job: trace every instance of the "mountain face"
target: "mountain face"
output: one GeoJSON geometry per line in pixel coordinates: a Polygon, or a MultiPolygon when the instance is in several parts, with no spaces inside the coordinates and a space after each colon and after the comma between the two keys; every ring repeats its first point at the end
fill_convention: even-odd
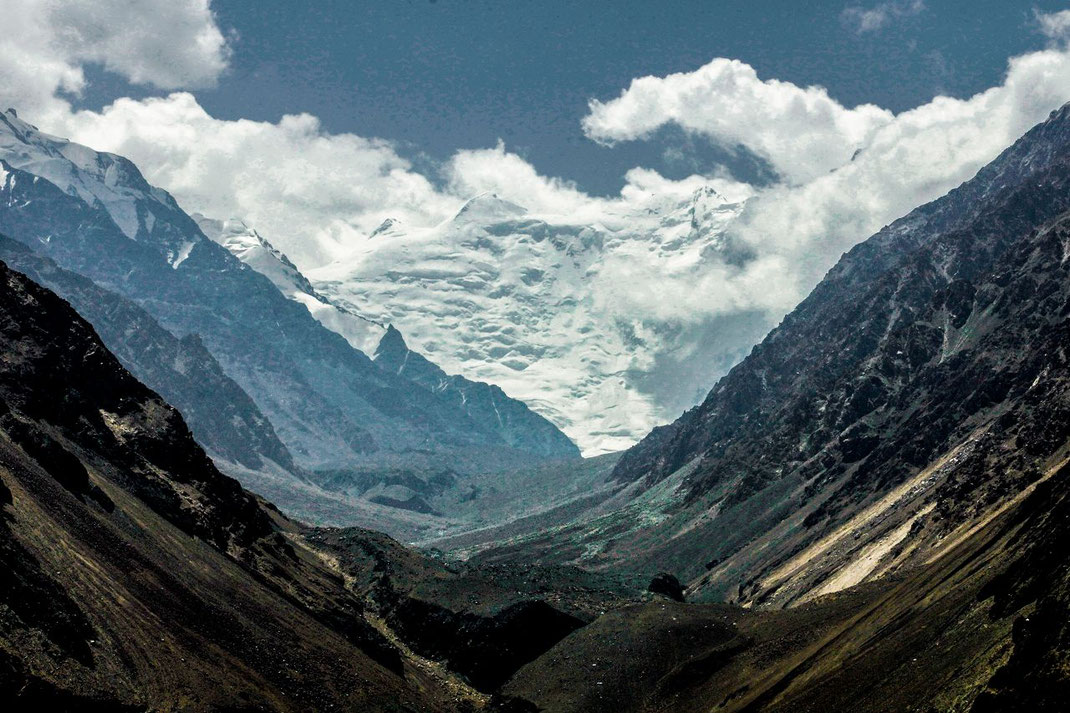
{"type": "Polygon", "coordinates": [[[534,413],[521,402],[509,399],[499,387],[449,375],[425,358],[408,348],[400,332],[390,326],[383,336],[374,354],[374,362],[382,368],[416,383],[447,399],[477,423],[491,423],[509,446],[548,457],[565,457],[578,458],[580,453],[577,447],[549,421],[534,413]]]}
{"type": "MultiPolygon", "coordinates": [[[[565,569],[449,568],[378,534],[358,529],[312,530],[290,520],[221,473],[197,445],[178,412],[126,371],[83,319],[61,299],[0,262],[0,568],[0,698],[9,709],[102,711],[191,710],[516,711],[507,698],[491,696],[515,671],[606,610],[640,600],[639,591],[591,573],[565,569]]],[[[42,273],[75,292],[85,284],[36,257],[42,273]]],[[[113,299],[101,306],[132,309],[113,299]]]]}
{"type": "Polygon", "coordinates": [[[575,218],[540,216],[489,193],[472,198],[453,218],[426,230],[389,220],[353,249],[349,257],[306,272],[317,292],[339,306],[349,306],[375,322],[395,325],[413,348],[449,372],[497,385],[560,427],[588,455],[623,450],[658,424],[698,402],[712,381],[710,370],[725,370],[743,354],[724,355],[723,363],[710,364],[708,343],[729,327],[757,341],[769,327],[760,315],[742,318],[738,323],[689,323],[632,314],[625,298],[631,290],[646,287],[629,283],[630,267],[676,272],[690,270],[712,251],[729,256],[733,249],[723,233],[743,208],[706,187],[685,198],[650,197],[642,209],[623,211],[595,225],[575,218]]]}
{"type": "Polygon", "coordinates": [[[200,216],[194,216],[205,235],[222,245],[243,262],[269,278],[284,295],[304,305],[321,324],[344,337],[355,348],[374,356],[375,363],[390,373],[423,387],[452,407],[466,414],[477,427],[500,438],[513,449],[548,458],[579,458],[579,450],[565,435],[546,419],[533,412],[521,402],[509,398],[499,387],[447,374],[424,357],[408,349],[400,332],[391,326],[386,327],[357,313],[352,307],[340,307],[316,291],[308,280],[289,259],[253,230],[238,220],[216,221],[200,216]]]}
{"type": "Polygon", "coordinates": [[[999,513],[1011,500],[1060,467],[1070,430],[1070,383],[1066,378],[1070,270],[1070,108],[1063,107],[960,188],[901,219],[849,252],[807,299],[713,389],[705,401],[671,425],[659,428],[621,458],[612,476],[625,488],[616,510],[580,520],[553,533],[520,539],[483,557],[583,562],[588,566],[670,570],[690,581],[690,597],[777,606],[796,605],[863,582],[902,572],[940,556],[954,540],[999,513]]]}
{"type": "Polygon", "coordinates": [[[301,468],[341,467],[373,463],[448,464],[460,470],[524,462],[532,458],[427,389],[383,370],[339,335],[321,326],[304,306],[284,296],[272,282],[208,238],[167,193],[148,185],[134,166],[120,157],[104,154],[43,134],[8,112],[0,116],[0,230],[43,256],[140,306],[167,331],[183,340],[195,334],[225,372],[254,402],[301,468]]]}
{"type": "Polygon", "coordinates": [[[91,322],[107,347],[133,375],[162,395],[182,413],[199,443],[217,459],[234,463],[255,470],[263,467],[265,458],[290,471],[295,470],[292,457],[276,435],[271,425],[241,388],[227,376],[195,334],[179,339],[164,329],[144,310],[131,301],[98,287],[88,279],[60,268],[50,259],[37,255],[21,243],[0,235],[0,260],[66,299],[82,317],[91,322]]]}
{"type": "Polygon", "coordinates": [[[5,574],[0,587],[0,698],[16,709],[88,710],[243,709],[305,710],[310,705],[393,711],[395,703],[434,710],[450,710],[442,686],[404,662],[400,653],[363,618],[363,603],[345,589],[340,577],[286,536],[287,522],[217,470],[198,447],[176,411],[126,372],[86,324],[61,300],[0,263],[0,507],[0,560],[5,574]]]}
{"type": "Polygon", "coordinates": [[[355,311],[336,306],[317,292],[310,282],[290,260],[253,229],[238,219],[215,220],[196,213],[192,216],[205,236],[224,247],[243,263],[267,277],[287,297],[304,305],[321,324],[343,336],[352,346],[367,355],[371,355],[386,332],[385,326],[363,317],[355,311]]]}

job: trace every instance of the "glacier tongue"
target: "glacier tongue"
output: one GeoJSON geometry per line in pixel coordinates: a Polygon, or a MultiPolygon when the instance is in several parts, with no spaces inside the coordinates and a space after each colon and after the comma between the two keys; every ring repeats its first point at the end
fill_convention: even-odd
{"type": "MultiPolygon", "coordinates": [[[[686,384],[656,377],[654,371],[696,358],[703,331],[629,312],[614,299],[615,291],[630,289],[605,268],[614,261],[638,261],[665,275],[695,270],[710,250],[725,251],[725,232],[743,206],[726,200],[709,186],[688,197],[652,197],[644,209],[609,216],[602,224],[588,225],[560,216],[536,215],[489,192],[470,199],[452,219],[432,228],[413,228],[390,220],[353,248],[346,258],[307,272],[316,292],[332,303],[360,305],[362,314],[377,323],[397,325],[411,345],[450,372],[496,384],[560,426],[589,456],[627,448],[657,424],[673,419],[683,407],[692,406],[712,383],[686,384]]],[[[727,363],[706,363],[705,380],[717,377],[709,370],[731,366],[727,363]]],[[[642,289],[657,289],[657,285],[635,285],[642,289]]]]}

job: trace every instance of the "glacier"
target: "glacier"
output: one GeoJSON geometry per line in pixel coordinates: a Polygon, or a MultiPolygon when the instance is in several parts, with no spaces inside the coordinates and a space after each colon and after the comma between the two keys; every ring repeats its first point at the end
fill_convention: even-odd
{"type": "MultiPolygon", "coordinates": [[[[597,223],[576,222],[567,216],[539,215],[489,192],[473,197],[451,218],[433,227],[413,227],[391,218],[333,263],[305,271],[316,292],[334,304],[347,306],[373,323],[396,325],[411,346],[448,370],[499,386],[557,425],[589,456],[622,450],[698,401],[715,379],[745,354],[722,353],[704,341],[727,325],[684,325],[672,320],[634,314],[612,297],[615,291],[630,288],[613,274],[616,265],[638,262],[667,276],[698,269],[706,258],[733,259],[729,229],[744,208],[745,201],[730,201],[707,184],[686,197],[651,195],[645,202],[607,214],[597,223]]],[[[754,315],[726,328],[746,331],[757,340],[769,326],[763,316],[754,315]]]]}

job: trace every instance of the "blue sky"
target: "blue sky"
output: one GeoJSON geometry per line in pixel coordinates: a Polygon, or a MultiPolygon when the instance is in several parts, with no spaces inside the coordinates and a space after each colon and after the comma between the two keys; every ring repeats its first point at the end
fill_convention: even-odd
{"type": "MultiPolygon", "coordinates": [[[[594,195],[618,192],[627,168],[643,164],[675,179],[725,163],[739,176],[753,181],[762,177],[761,163],[670,127],[660,131],[655,141],[627,142],[608,149],[584,137],[580,124],[590,98],[612,99],[635,77],[692,71],[717,56],[739,59],[754,67],[762,79],[775,78],[801,85],[821,84],[846,107],[869,101],[896,112],[923,104],[939,93],[963,98],[998,83],[1009,57],[1043,45],[1033,11],[1052,12],[1068,6],[1055,1],[929,0],[919,12],[909,12],[909,3],[773,0],[740,2],[533,1],[427,0],[319,0],[310,4],[279,0],[218,0],[211,5],[221,29],[232,36],[230,66],[214,88],[196,91],[199,101],[214,117],[276,121],[282,114],[308,112],[318,117],[327,131],[381,137],[399,142],[399,152],[420,165],[445,160],[457,149],[492,147],[499,138],[544,174],[569,178],[594,195]],[[860,32],[849,8],[868,9],[890,7],[883,26],[860,32]]],[[[98,109],[120,96],[153,94],[97,67],[89,67],[90,84],[79,105],[98,109]]]]}

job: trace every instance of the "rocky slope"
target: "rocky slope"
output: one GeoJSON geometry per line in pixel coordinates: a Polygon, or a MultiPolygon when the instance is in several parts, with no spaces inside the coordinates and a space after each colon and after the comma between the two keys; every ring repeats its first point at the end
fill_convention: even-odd
{"type": "Polygon", "coordinates": [[[899,220],[847,254],[816,290],[697,406],[672,425],[657,429],[620,459],[613,476],[624,486],[611,512],[510,544],[485,557],[582,562],[589,566],[673,571],[689,581],[691,597],[786,606],[920,565],[944,549],[950,536],[984,522],[1058,464],[1070,427],[1065,344],[1069,322],[1067,261],[1070,196],[1070,108],[1063,108],[1033,130],[961,188],[899,220]]]}
{"type": "Polygon", "coordinates": [[[305,307],[285,297],[268,279],[239,261],[225,248],[208,239],[167,193],[149,185],[129,161],[40,133],[8,111],[0,116],[0,230],[60,265],[134,302],[180,339],[195,334],[227,373],[253,400],[301,467],[338,467],[361,463],[449,464],[461,471],[528,462],[531,458],[426,389],[376,367],[367,356],[315,320],[305,307]]]}
{"type": "Polygon", "coordinates": [[[365,620],[363,601],[345,588],[342,577],[290,534],[294,526],[218,471],[196,444],[177,412],[131,376],[65,302],[0,264],[0,556],[5,574],[0,585],[0,698],[16,709],[127,710],[301,710],[337,707],[365,710],[456,710],[458,693],[405,657],[365,620]]]}
{"type": "Polygon", "coordinates": [[[728,713],[921,711],[926,712],[1063,711],[1068,690],[1067,655],[1068,567],[1058,542],[1069,535],[1067,472],[1066,467],[1013,503],[1004,513],[949,543],[939,557],[921,567],[785,610],[659,601],[617,609],[572,634],[521,670],[502,688],[507,694],[533,704],[532,710],[628,713],[632,711],[685,713],[715,710],[728,713]]]}
{"type": "Polygon", "coordinates": [[[200,445],[218,460],[235,463],[253,470],[263,468],[265,458],[291,472],[295,472],[292,458],[254,402],[227,376],[195,334],[179,339],[164,329],[145,311],[129,300],[101,288],[86,278],[60,268],[52,260],[37,255],[21,243],[0,235],[0,260],[66,299],[84,319],[90,321],[106,346],[135,377],[152,388],[180,411],[200,445]]]}

